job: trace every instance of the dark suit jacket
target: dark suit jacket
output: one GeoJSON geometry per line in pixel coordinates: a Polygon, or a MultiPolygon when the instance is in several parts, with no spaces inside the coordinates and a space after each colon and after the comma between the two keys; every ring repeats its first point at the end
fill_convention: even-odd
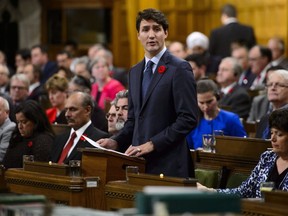
{"type": "Polygon", "coordinates": [[[210,54],[215,56],[226,57],[231,55],[231,43],[238,40],[245,41],[247,45],[249,48],[256,44],[256,41],[253,28],[249,26],[243,25],[239,23],[235,22],[228,24],[218,28],[212,30],[210,37],[210,43],[209,50],[210,54]]]}
{"type": "Polygon", "coordinates": [[[40,80],[41,84],[44,84],[51,76],[57,72],[58,67],[56,63],[57,62],[49,61],[48,61],[44,67],[41,74],[40,80]]]}
{"type": "MultiPolygon", "coordinates": [[[[51,161],[57,163],[59,159],[62,152],[62,150],[70,136],[70,131],[67,133],[61,134],[57,136],[56,136],[51,154],[51,161]]],[[[77,148],[84,148],[86,147],[95,148],[95,147],[91,145],[88,141],[80,139],[71,153],[64,161],[65,164],[69,163],[69,160],[81,160],[82,158],[82,153],[77,150],[77,148]]],[[[94,128],[92,124],[84,131],[83,135],[84,134],[89,138],[95,141],[99,140],[99,139],[108,137],[108,134],[98,129],[94,128]]]]}
{"type": "Polygon", "coordinates": [[[249,114],[249,116],[247,120],[247,122],[253,122],[260,121],[261,118],[267,114],[270,107],[270,103],[268,100],[266,92],[265,94],[254,97],[252,102],[251,107],[249,114]]]}
{"type": "Polygon", "coordinates": [[[127,70],[126,70],[123,68],[113,67],[113,69],[111,71],[111,76],[115,79],[119,81],[124,87],[127,87],[128,85],[128,75],[127,70]]]}
{"type": "Polygon", "coordinates": [[[197,126],[198,110],[196,91],[196,86],[191,67],[188,62],[178,59],[166,51],[161,58],[154,73],[143,102],[141,102],[141,84],[145,61],[142,61],[132,68],[129,74],[129,105],[128,118],[122,131],[114,138],[121,147],[130,145],[137,146],[152,140],[154,147],[154,151],[144,156],[146,160],[146,173],[157,174],[163,173],[168,176],[186,177],[194,175],[194,170],[191,166],[192,164],[189,150],[185,138],[188,133],[197,126]],[[159,73],[159,68],[165,68],[164,73],[159,73]]]}
{"type": "Polygon", "coordinates": [[[250,109],[251,103],[250,97],[246,90],[244,88],[237,85],[230,91],[230,92],[222,97],[219,101],[219,105],[222,106],[227,106],[231,108],[230,111],[235,113],[239,115],[240,118],[244,118],[245,119],[248,117],[250,109]]]}
{"type": "Polygon", "coordinates": [[[250,89],[251,86],[254,81],[254,80],[256,77],[256,75],[252,73],[250,69],[247,70],[242,72],[244,73],[242,74],[241,74],[239,79],[240,83],[238,81],[238,84],[246,89],[250,89]]]}

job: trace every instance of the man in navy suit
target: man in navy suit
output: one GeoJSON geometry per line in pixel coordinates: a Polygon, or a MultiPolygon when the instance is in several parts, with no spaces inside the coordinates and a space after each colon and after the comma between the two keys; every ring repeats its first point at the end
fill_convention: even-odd
{"type": "Polygon", "coordinates": [[[147,9],[138,13],[136,24],[139,39],[143,46],[145,51],[145,58],[131,69],[129,75],[129,89],[128,118],[122,131],[109,139],[103,139],[98,141],[103,147],[115,149],[124,147],[122,146],[126,144],[128,148],[125,153],[130,156],[143,156],[146,160],[146,173],[179,177],[185,177],[194,176],[194,171],[188,146],[185,140],[186,135],[197,126],[198,113],[196,91],[196,85],[191,67],[189,63],[174,56],[167,51],[165,44],[165,40],[168,35],[168,23],[166,18],[162,12],[154,9],[147,9]],[[152,77],[145,94],[143,94],[145,89],[147,72],[152,73],[152,77]],[[149,61],[152,61],[152,68],[148,69],[149,61]]]}
{"type": "Polygon", "coordinates": [[[252,27],[240,24],[237,20],[237,12],[234,6],[230,4],[227,4],[222,7],[221,14],[221,20],[224,26],[215,29],[211,31],[210,38],[210,42],[209,51],[211,55],[215,56],[219,56],[223,58],[229,56],[231,52],[231,44],[236,41],[240,41],[245,44],[249,49],[256,44],[256,41],[253,28],[252,27]]]}
{"type": "Polygon", "coordinates": [[[76,149],[78,148],[83,148],[87,147],[94,148],[89,142],[85,140],[85,136],[95,141],[101,138],[108,137],[108,134],[94,127],[91,121],[91,112],[93,109],[93,101],[90,95],[86,93],[80,92],[75,92],[70,95],[65,105],[66,112],[65,114],[68,124],[71,128],[70,132],[66,133],[56,136],[51,154],[51,161],[57,163],[69,163],[69,160],[81,160],[83,154],[76,149]],[[71,137],[74,132],[76,132],[76,137],[73,142],[72,146],[69,151],[67,155],[63,161],[59,162],[63,151],[68,144],[71,137]]]}

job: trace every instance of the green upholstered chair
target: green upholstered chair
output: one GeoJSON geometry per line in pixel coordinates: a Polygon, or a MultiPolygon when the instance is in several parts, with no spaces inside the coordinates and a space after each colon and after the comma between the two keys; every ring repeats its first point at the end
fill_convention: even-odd
{"type": "Polygon", "coordinates": [[[228,178],[226,186],[226,188],[234,188],[239,187],[237,186],[241,185],[241,183],[247,179],[249,175],[248,174],[238,173],[231,173],[229,177],[228,178]]]}
{"type": "Polygon", "coordinates": [[[219,171],[214,170],[204,169],[197,168],[196,170],[195,168],[195,178],[198,179],[199,183],[200,183],[205,186],[211,188],[218,188],[219,178],[219,171]]]}

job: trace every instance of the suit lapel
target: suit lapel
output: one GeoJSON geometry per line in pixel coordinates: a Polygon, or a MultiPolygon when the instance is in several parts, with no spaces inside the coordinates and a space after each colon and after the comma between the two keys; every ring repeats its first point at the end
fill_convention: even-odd
{"type": "MultiPolygon", "coordinates": [[[[151,94],[159,82],[163,77],[167,71],[168,70],[168,66],[167,66],[169,62],[169,52],[166,51],[163,55],[159,61],[157,66],[154,72],[151,82],[149,86],[145,97],[143,100],[142,106],[141,110],[144,107],[148,100],[151,94]],[[162,74],[161,68],[162,69],[165,69],[162,74]]],[[[141,92],[141,87],[140,90],[141,92]]]]}

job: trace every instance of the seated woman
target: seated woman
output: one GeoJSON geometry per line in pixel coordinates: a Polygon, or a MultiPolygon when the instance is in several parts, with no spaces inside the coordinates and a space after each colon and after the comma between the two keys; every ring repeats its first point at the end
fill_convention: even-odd
{"type": "Polygon", "coordinates": [[[125,89],[125,87],[118,81],[117,80],[110,77],[110,73],[109,64],[105,58],[99,57],[94,60],[91,64],[91,68],[93,77],[95,78],[95,82],[92,86],[91,95],[96,101],[101,109],[105,110],[105,105],[107,102],[111,102],[116,97],[116,93],[120,91],[125,89]]]}
{"type": "Polygon", "coordinates": [[[288,109],[279,109],[274,111],[273,111],[269,118],[269,126],[271,134],[271,138],[272,150],[267,150],[262,154],[258,163],[251,173],[247,180],[244,181],[239,187],[230,189],[218,189],[208,188],[198,183],[197,184],[198,189],[205,190],[215,191],[221,193],[232,194],[236,194],[243,198],[257,198],[261,197],[260,186],[262,182],[274,182],[274,189],[288,191],[288,128],[288,109]]]}
{"type": "Polygon", "coordinates": [[[53,107],[46,110],[46,114],[50,122],[50,123],[67,124],[67,121],[65,116],[65,112],[64,107],[65,109],[65,103],[68,96],[68,81],[67,79],[56,74],[55,74],[46,81],[46,88],[48,92],[50,102],[52,106],[53,107]]]}
{"type": "Polygon", "coordinates": [[[27,100],[19,105],[15,110],[16,116],[16,121],[17,125],[15,129],[12,134],[7,151],[5,155],[3,160],[3,164],[6,169],[11,168],[21,168],[23,165],[23,155],[34,155],[34,161],[48,161],[54,138],[54,134],[50,124],[45,113],[38,103],[32,100],[27,100]]]}
{"type": "Polygon", "coordinates": [[[215,130],[222,130],[225,136],[230,136],[243,137],[247,135],[238,115],[234,114],[234,113],[223,110],[218,107],[218,102],[217,102],[219,98],[217,85],[215,84],[213,80],[208,79],[204,79],[197,82],[197,95],[198,105],[201,112],[201,115],[198,126],[188,134],[187,139],[186,137],[190,149],[195,149],[202,148],[202,134],[213,134],[215,130]]]}

